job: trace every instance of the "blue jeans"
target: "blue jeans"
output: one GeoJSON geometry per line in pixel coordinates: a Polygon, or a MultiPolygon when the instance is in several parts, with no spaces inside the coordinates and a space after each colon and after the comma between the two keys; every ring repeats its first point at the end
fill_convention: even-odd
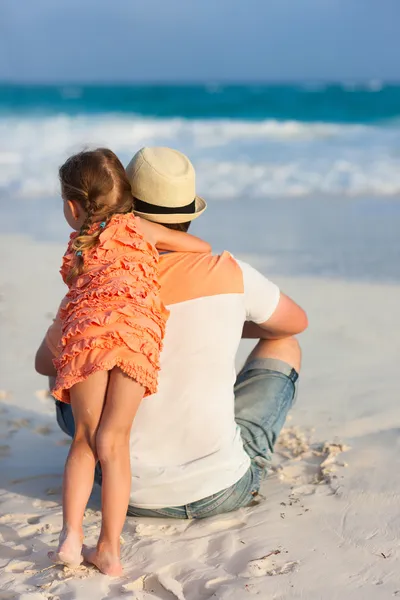
{"type": "MultiPolygon", "coordinates": [[[[256,500],[262,479],[267,471],[276,440],[284,424],[288,413],[294,401],[298,374],[290,365],[277,359],[265,358],[248,362],[238,376],[235,386],[235,418],[241,430],[244,447],[251,460],[251,465],[243,477],[232,486],[208,497],[183,506],[171,507],[160,509],[145,509],[132,506],[128,507],[128,516],[167,517],[184,519],[203,518],[235,510],[249,505],[256,500]]],[[[57,421],[63,431],[72,437],[75,433],[71,406],[57,401],[57,421]]],[[[101,469],[96,467],[96,481],[101,485],[101,469]]]]}

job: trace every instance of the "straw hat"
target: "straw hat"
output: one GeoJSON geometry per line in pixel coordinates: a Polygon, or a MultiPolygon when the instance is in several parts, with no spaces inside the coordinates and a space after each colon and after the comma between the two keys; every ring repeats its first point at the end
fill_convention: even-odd
{"type": "Polygon", "coordinates": [[[205,200],[196,195],[195,186],[195,170],[189,159],[179,151],[164,147],[145,147],[137,152],[125,170],[131,183],[132,193],[135,199],[135,214],[148,220],[169,224],[182,223],[194,220],[203,213],[207,205],[205,200]]]}

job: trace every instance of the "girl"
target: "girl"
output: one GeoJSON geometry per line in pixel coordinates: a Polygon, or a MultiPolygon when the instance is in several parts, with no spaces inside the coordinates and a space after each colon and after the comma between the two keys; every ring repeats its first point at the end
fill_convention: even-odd
{"type": "Polygon", "coordinates": [[[208,252],[210,248],[208,244],[188,234],[171,230],[135,217],[130,185],[122,165],[114,153],[105,148],[81,153],[69,158],[59,171],[66,221],[77,233],[72,233],[61,269],[62,278],[70,286],[61,311],[63,322],[62,353],[55,362],[57,377],[53,395],[59,400],[71,403],[76,429],[65,467],[63,486],[63,526],[57,551],[48,554],[54,562],[75,566],[82,562],[83,522],[85,509],[92,489],[96,462],[100,461],[102,469],[102,525],[97,547],[85,553],[85,559],[94,564],[105,574],[116,576],[123,574],[120,559],[120,535],[124,524],[130,493],[129,441],[132,422],[142,398],[156,391],[159,356],[168,313],[160,301],[157,274],[158,255],[155,246],[167,250],[208,252]]]}

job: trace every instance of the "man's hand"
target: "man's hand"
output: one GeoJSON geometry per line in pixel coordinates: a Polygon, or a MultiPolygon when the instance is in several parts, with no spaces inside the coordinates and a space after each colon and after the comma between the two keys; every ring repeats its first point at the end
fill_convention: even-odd
{"type": "Polygon", "coordinates": [[[251,322],[245,322],[243,329],[242,338],[253,339],[269,339],[274,340],[286,338],[303,332],[308,327],[308,320],[305,311],[286,295],[281,293],[278,305],[271,317],[266,322],[258,324],[251,322]]]}

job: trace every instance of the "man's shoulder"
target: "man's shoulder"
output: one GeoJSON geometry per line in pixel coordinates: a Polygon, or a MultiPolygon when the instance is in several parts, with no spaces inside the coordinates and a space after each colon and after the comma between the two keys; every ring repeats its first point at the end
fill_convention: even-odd
{"type": "Polygon", "coordinates": [[[192,253],[184,253],[174,252],[161,256],[159,266],[159,275],[161,287],[161,293],[164,303],[168,305],[204,297],[227,294],[243,294],[243,276],[241,268],[238,263],[230,253],[226,251],[219,255],[192,253]]]}

